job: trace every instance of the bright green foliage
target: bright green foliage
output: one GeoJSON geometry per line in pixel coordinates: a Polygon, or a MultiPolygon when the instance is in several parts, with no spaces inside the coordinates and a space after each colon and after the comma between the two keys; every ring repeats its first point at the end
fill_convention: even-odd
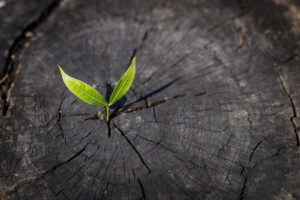
{"type": "Polygon", "coordinates": [[[123,75],[117,84],[113,91],[112,96],[111,94],[109,105],[112,105],[124,96],[130,87],[133,81],[135,74],[135,68],[136,58],[134,57],[129,67],[125,73],[123,75]]]}
{"type": "Polygon", "coordinates": [[[87,103],[94,105],[101,106],[105,106],[108,104],[107,103],[103,97],[93,88],[87,84],[81,81],[76,79],[69,76],[64,72],[60,66],[59,66],[62,76],[64,82],[70,91],[79,98],[87,103]]]}
{"type": "Polygon", "coordinates": [[[107,112],[107,122],[109,119],[109,106],[113,105],[115,103],[123,97],[126,93],[130,87],[133,81],[135,74],[135,66],[136,58],[134,57],[129,67],[117,84],[110,98],[110,102],[108,104],[106,101],[96,90],[87,84],[81,81],[76,79],[69,76],[64,72],[60,66],[58,66],[59,68],[64,82],[70,91],[79,98],[85,102],[93,105],[102,106],[106,106],[107,112]]]}

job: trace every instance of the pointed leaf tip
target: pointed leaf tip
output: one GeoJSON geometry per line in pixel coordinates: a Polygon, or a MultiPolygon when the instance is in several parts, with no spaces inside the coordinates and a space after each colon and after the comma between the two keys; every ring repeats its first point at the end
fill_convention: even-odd
{"type": "Polygon", "coordinates": [[[111,94],[109,105],[112,105],[123,97],[131,86],[135,76],[136,67],[135,69],[136,59],[136,57],[134,57],[131,62],[130,66],[129,67],[123,75],[117,84],[113,91],[112,96],[111,94]]]}
{"type": "Polygon", "coordinates": [[[62,68],[58,65],[59,68],[64,82],[68,89],[76,96],[85,102],[89,104],[100,106],[105,106],[108,104],[107,103],[103,97],[93,88],[87,84],[79,80],[69,76],[64,72],[62,68]]]}

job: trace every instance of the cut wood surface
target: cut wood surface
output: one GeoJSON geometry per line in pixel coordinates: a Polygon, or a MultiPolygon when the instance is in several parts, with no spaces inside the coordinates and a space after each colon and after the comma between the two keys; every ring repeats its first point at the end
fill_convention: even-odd
{"type": "MultiPolygon", "coordinates": [[[[18,45],[19,49],[25,43],[18,43],[23,36],[29,38],[33,36],[32,33],[28,32],[26,34],[26,30],[30,31],[27,26],[32,23],[36,19],[38,15],[40,15],[41,10],[45,9],[51,2],[50,0],[37,1],[15,0],[0,0],[0,31],[1,29],[0,38],[0,70],[1,76],[5,76],[3,74],[6,65],[8,65],[8,60],[14,60],[16,57],[15,53],[18,45]]],[[[30,27],[33,28],[33,26],[30,27]]]]}
{"type": "MultiPolygon", "coordinates": [[[[26,12],[26,6],[31,6],[41,11],[32,21],[24,18],[24,23],[29,22],[20,31],[34,33],[29,39],[14,32],[11,27],[18,24],[19,17],[11,18],[11,24],[0,28],[4,38],[11,37],[18,48],[1,43],[0,51],[15,52],[16,60],[7,59],[7,63],[0,61],[1,73],[9,77],[0,84],[4,111],[1,117],[0,152],[0,199],[169,199],[300,199],[300,151],[298,130],[300,126],[300,66],[299,56],[300,22],[300,4],[294,0],[214,1],[205,0],[165,1],[80,0],[48,2],[46,6],[34,7],[40,4],[37,0],[28,5],[22,4],[23,8],[11,15],[19,16],[19,12],[26,12]],[[91,85],[108,99],[114,87],[127,68],[133,56],[136,56],[136,75],[132,86],[124,98],[111,108],[111,122],[107,124],[105,118],[105,108],[89,105],[76,98],[64,85],[57,65],[61,65],[66,73],[91,85]],[[25,40],[29,44],[21,45],[25,40]]],[[[0,17],[7,11],[5,6],[0,9],[0,17]]],[[[10,16],[4,16],[0,21],[8,20],[10,16]]]]}

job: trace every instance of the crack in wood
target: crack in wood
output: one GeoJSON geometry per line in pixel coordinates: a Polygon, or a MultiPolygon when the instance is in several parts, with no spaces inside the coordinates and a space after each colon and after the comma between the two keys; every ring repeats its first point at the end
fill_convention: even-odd
{"type": "Polygon", "coordinates": [[[206,91],[203,92],[199,93],[198,93],[193,96],[201,96],[206,94],[206,91]]]}
{"type": "Polygon", "coordinates": [[[146,141],[154,144],[158,146],[160,146],[165,149],[175,154],[176,154],[176,152],[168,147],[160,143],[163,141],[161,140],[157,142],[153,141],[148,139],[143,136],[137,134],[136,136],[146,141]]]}
{"type": "MultiPolygon", "coordinates": [[[[219,156],[221,152],[222,151],[223,151],[225,147],[228,147],[233,135],[232,133],[231,133],[225,145],[224,145],[218,150],[218,154],[217,155],[219,156]]],[[[228,127],[226,126],[227,127],[221,132],[224,133],[225,133],[226,128],[228,127]]]]}
{"type": "Polygon", "coordinates": [[[61,107],[64,99],[63,98],[59,106],[58,111],[58,124],[62,135],[65,140],[64,132],[61,124],[61,107]]]}
{"type": "Polygon", "coordinates": [[[110,184],[109,180],[108,183],[107,183],[104,191],[101,199],[103,200],[105,197],[108,191],[108,188],[110,184]]]}
{"type": "MultiPolygon", "coordinates": [[[[242,169],[240,173],[240,176],[242,176],[245,171],[245,169],[248,169],[248,171],[245,172],[247,172],[245,177],[243,187],[241,191],[239,196],[239,200],[241,200],[245,197],[243,197],[247,183],[248,177],[250,172],[249,170],[254,170],[256,166],[256,164],[251,168],[243,166],[240,164],[242,167],[242,169]]],[[[273,136],[269,136],[265,138],[257,143],[253,149],[250,155],[248,161],[248,165],[252,159],[252,158],[254,154],[257,149],[263,142],[272,137],[273,136]]]]}
{"type": "Polygon", "coordinates": [[[85,146],[71,157],[65,161],[62,162],[56,165],[42,173],[39,177],[36,177],[32,179],[18,185],[15,185],[16,189],[27,184],[27,183],[34,182],[35,182],[41,179],[47,174],[54,171],[55,170],[60,167],[64,165],[65,164],[69,163],[84,152],[86,148],[87,145],[85,145],[85,146]]]}
{"type": "MultiPolygon", "coordinates": [[[[111,164],[115,154],[117,152],[118,146],[116,143],[116,147],[112,156],[111,157],[110,161],[109,162],[103,175],[103,178],[105,176],[111,164]]],[[[96,175],[97,176],[99,172],[99,170],[96,175]]],[[[100,168],[99,169],[100,171],[100,168]]]]}
{"type": "Polygon", "coordinates": [[[140,186],[142,194],[143,199],[147,200],[146,199],[146,197],[144,187],[142,183],[138,177],[138,182],[140,186]]]}
{"type": "Polygon", "coordinates": [[[16,74],[18,73],[19,69],[20,56],[24,50],[28,47],[27,43],[31,40],[31,37],[26,37],[26,33],[31,32],[36,32],[37,28],[44,22],[48,19],[51,14],[55,11],[64,0],[54,0],[46,9],[41,12],[39,16],[24,28],[20,35],[16,38],[11,46],[8,51],[8,55],[6,59],[5,68],[4,66],[5,71],[4,75],[1,79],[0,90],[1,94],[1,98],[3,102],[2,109],[3,107],[3,115],[6,115],[9,107],[9,102],[10,92],[13,87],[16,74]]]}
{"type": "Polygon", "coordinates": [[[146,30],[141,41],[138,46],[134,49],[130,59],[130,61],[128,65],[129,66],[132,60],[135,56],[138,50],[141,49],[141,48],[143,44],[146,40],[148,36],[148,30],[146,30]]]}
{"type": "Polygon", "coordinates": [[[71,200],[71,198],[70,198],[63,192],[61,192],[64,197],[69,200],[71,200]]]}
{"type": "MultiPolygon", "coordinates": [[[[146,105],[134,108],[129,108],[133,105],[148,98],[142,97],[134,102],[122,107],[120,111],[114,112],[110,115],[110,119],[109,121],[121,114],[134,112],[152,108],[161,104],[174,100],[178,98],[181,98],[187,95],[185,94],[179,94],[181,95],[177,95],[170,97],[166,97],[163,99],[150,103],[147,102],[146,105]]],[[[86,114],[80,115],[82,114],[77,114],[72,116],[79,116],[90,115],[94,115],[90,117],[84,119],[84,121],[89,120],[99,120],[99,118],[97,114],[86,114]]],[[[68,115],[67,117],[69,117],[68,115]]]]}
{"type": "MultiPolygon", "coordinates": [[[[96,173],[94,177],[93,176],[93,181],[90,185],[88,189],[89,192],[94,184],[95,184],[96,178],[98,175],[102,166],[103,161],[102,161],[98,168],[96,173]]],[[[109,163],[110,166],[112,159],[113,158],[115,153],[117,149],[117,145],[113,154],[109,163]]],[[[90,157],[92,158],[98,151],[100,147],[99,145],[97,149],[97,151],[90,157]]],[[[104,147],[104,151],[106,150],[107,144],[107,142],[104,147]]],[[[93,198],[94,200],[95,198],[95,193],[93,198]]],[[[107,170],[109,168],[105,169],[107,170]]],[[[106,174],[106,170],[105,173],[106,174]]]]}
{"type": "Polygon", "coordinates": [[[252,157],[254,154],[256,150],[263,142],[272,137],[273,136],[269,136],[263,139],[264,140],[259,141],[253,149],[249,157],[248,163],[251,161],[252,157]]]}
{"type": "MultiPolygon", "coordinates": [[[[156,123],[158,123],[158,119],[157,119],[155,107],[153,107],[153,116],[155,120],[156,123]]],[[[145,104],[148,106],[149,106],[149,104],[145,104]]]]}
{"type": "Polygon", "coordinates": [[[248,179],[247,176],[244,180],[243,186],[239,196],[239,200],[243,200],[244,199],[244,195],[247,184],[248,179]]]}
{"type": "Polygon", "coordinates": [[[64,100],[65,99],[62,99],[60,105],[59,104],[58,115],[58,120],[57,122],[61,132],[61,134],[64,140],[64,142],[69,149],[73,152],[71,148],[68,144],[66,138],[64,134],[64,132],[61,122],[61,107],[64,100]]]}
{"type": "MultiPolygon", "coordinates": [[[[298,115],[296,109],[296,105],[295,101],[288,88],[282,74],[281,74],[277,68],[278,68],[278,63],[275,63],[274,65],[275,71],[277,75],[282,89],[284,93],[288,98],[291,104],[293,112],[293,114],[290,118],[290,120],[293,126],[295,135],[296,137],[296,142],[297,146],[300,146],[300,140],[299,129],[296,124],[294,120],[294,119],[298,117],[298,115]]],[[[292,60],[295,56],[292,56],[286,60],[285,63],[286,63],[292,60]]]]}
{"type": "Polygon", "coordinates": [[[148,165],[146,163],[141,155],[137,149],[126,135],[123,130],[122,130],[114,123],[113,125],[121,134],[126,140],[128,143],[136,153],[140,159],[142,163],[146,168],[147,169],[149,174],[152,172],[148,165]]]}
{"type": "Polygon", "coordinates": [[[108,133],[108,137],[112,136],[111,135],[111,128],[110,121],[111,123],[110,119],[109,122],[108,120],[106,124],[107,124],[108,133]]]}
{"type": "MultiPolygon", "coordinates": [[[[129,113],[142,110],[148,109],[156,106],[176,99],[179,98],[186,96],[186,94],[179,94],[181,95],[177,95],[170,97],[165,97],[164,99],[156,101],[152,103],[149,103],[146,105],[134,108],[130,108],[131,105],[134,105],[132,104],[131,104],[128,106],[126,106],[117,113],[114,116],[114,113],[111,117],[112,119],[120,114],[127,113],[129,113]]],[[[144,100],[144,98],[141,98],[141,99],[136,102],[138,102],[144,100]]]]}

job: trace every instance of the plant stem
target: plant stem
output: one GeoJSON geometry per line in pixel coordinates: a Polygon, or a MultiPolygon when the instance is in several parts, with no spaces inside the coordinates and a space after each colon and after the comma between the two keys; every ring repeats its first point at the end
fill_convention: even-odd
{"type": "Polygon", "coordinates": [[[107,114],[107,121],[109,121],[109,106],[106,106],[107,114]]]}

